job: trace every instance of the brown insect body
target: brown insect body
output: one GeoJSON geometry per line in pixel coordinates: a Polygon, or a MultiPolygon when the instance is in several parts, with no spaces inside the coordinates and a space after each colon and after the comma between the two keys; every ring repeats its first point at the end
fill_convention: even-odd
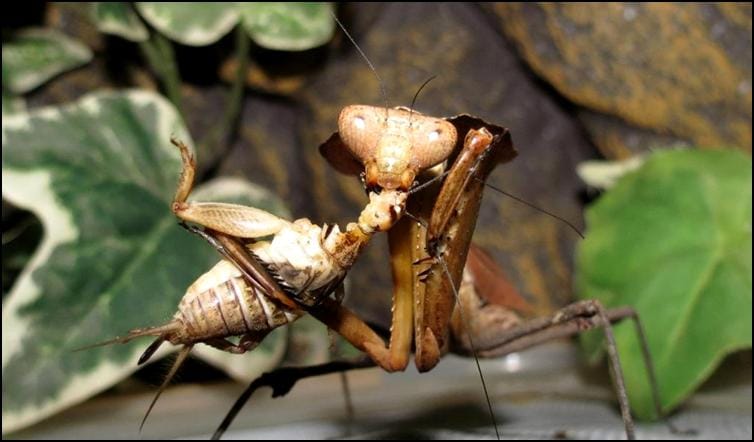
{"type": "MultiPolygon", "coordinates": [[[[428,371],[438,363],[442,355],[449,350],[449,334],[454,331],[450,326],[453,315],[457,315],[455,293],[461,291],[462,277],[483,193],[484,181],[498,164],[512,160],[516,155],[507,129],[487,123],[477,118],[466,116],[458,116],[447,119],[464,138],[459,137],[446,167],[450,169],[442,184],[422,191],[421,195],[409,200],[408,211],[428,221],[427,225],[406,219],[401,221],[407,225],[389,232],[394,275],[408,270],[402,281],[394,283],[397,301],[405,303],[404,309],[409,310],[408,299],[412,300],[416,365],[419,371],[428,371]],[[415,263],[427,263],[418,268],[415,263]],[[408,248],[410,253],[399,251],[408,248]]],[[[402,357],[400,366],[405,366],[407,359],[402,357]]]]}
{"type": "MultiPolygon", "coordinates": [[[[607,311],[598,301],[581,301],[565,307],[550,317],[524,319],[531,310],[516,292],[502,293],[495,287],[477,280],[501,271],[485,255],[475,252],[476,266],[465,268],[486,179],[497,164],[510,160],[516,156],[508,130],[465,115],[447,119],[459,133],[446,165],[449,169],[444,181],[409,199],[407,210],[429,222],[417,222],[404,218],[388,231],[394,287],[390,340],[386,348],[382,340],[369,335],[367,330],[332,326],[359,348],[367,352],[376,364],[388,371],[403,370],[407,365],[412,342],[415,348],[415,362],[419,371],[431,370],[447,350],[469,355],[495,356],[521,350],[557,337],[570,336],[591,328],[604,328],[623,421],[629,438],[635,436],[616,346],[610,323],[625,318],[637,319],[630,307],[607,311]],[[416,269],[418,263],[430,263],[422,272],[416,269]]],[[[350,173],[358,168],[353,163],[360,161],[367,172],[366,185],[379,186],[379,181],[367,178],[379,162],[364,153],[369,144],[351,146],[343,134],[334,134],[319,150],[339,171],[350,173]],[[350,159],[337,149],[349,149],[354,158],[350,159]]],[[[654,373],[641,329],[637,322],[658,413],[660,409],[654,373]]],[[[361,127],[363,133],[378,132],[380,120],[378,108],[371,108],[372,119],[362,118],[366,107],[360,106],[359,123],[372,120],[376,127],[361,127]]],[[[418,156],[424,151],[404,146],[418,156]]],[[[341,124],[348,113],[343,111],[340,120],[341,124]]],[[[433,161],[424,161],[425,166],[433,165],[433,161]]],[[[407,171],[412,172],[411,166],[404,166],[407,171]]],[[[400,157],[388,149],[390,155],[400,157]]]]}
{"type": "MultiPolygon", "coordinates": [[[[455,305],[454,292],[459,289],[461,277],[480,205],[484,181],[497,164],[510,160],[516,156],[507,129],[487,123],[477,118],[463,115],[446,119],[425,116],[405,108],[388,109],[374,106],[357,105],[344,108],[339,117],[339,130],[320,147],[320,152],[338,171],[354,174],[364,171],[366,187],[379,190],[384,189],[383,185],[396,186],[396,177],[416,177],[418,173],[437,165],[430,174],[422,176],[420,180],[428,180],[448,168],[449,176],[408,199],[408,210],[413,216],[429,220],[429,236],[424,225],[403,217],[388,233],[393,271],[393,317],[390,340],[387,349],[381,342],[365,343],[366,350],[380,366],[390,371],[404,370],[408,362],[412,341],[415,347],[415,362],[420,371],[426,371],[435,366],[448,347],[451,317],[455,305]],[[429,259],[434,263],[420,275],[414,264],[429,259]]],[[[398,190],[409,190],[410,184],[403,182],[397,185],[398,190]]]]}

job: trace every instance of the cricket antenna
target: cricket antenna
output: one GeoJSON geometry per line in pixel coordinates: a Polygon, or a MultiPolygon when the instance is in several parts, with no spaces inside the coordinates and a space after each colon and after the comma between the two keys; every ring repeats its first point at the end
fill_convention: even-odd
{"type": "Polygon", "coordinates": [[[412,100],[409,110],[409,128],[411,125],[411,120],[413,113],[415,103],[420,93],[428,83],[429,83],[436,78],[436,75],[433,75],[424,82],[419,88],[415,94],[412,100]]]}
{"type": "Polygon", "coordinates": [[[386,90],[385,85],[374,66],[363,51],[338,18],[334,12],[330,9],[330,13],[334,20],[342,30],[346,36],[351,42],[355,47],[359,53],[366,62],[374,74],[377,79],[379,83],[381,94],[384,101],[386,114],[386,119],[388,115],[389,104],[386,90]]]}
{"type": "Polygon", "coordinates": [[[442,265],[444,271],[450,283],[463,324],[469,341],[469,345],[472,352],[481,381],[490,417],[496,434],[497,440],[500,440],[500,435],[491,403],[485,380],[480,365],[479,360],[474,343],[473,342],[471,329],[467,318],[464,312],[462,303],[458,291],[445,261],[441,255],[436,257],[436,258],[442,265]]]}

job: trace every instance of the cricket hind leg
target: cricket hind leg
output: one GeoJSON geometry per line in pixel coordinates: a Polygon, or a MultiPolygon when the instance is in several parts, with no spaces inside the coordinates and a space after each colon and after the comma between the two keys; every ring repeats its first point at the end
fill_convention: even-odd
{"type": "Polygon", "coordinates": [[[252,350],[257,347],[260,342],[266,337],[270,330],[266,330],[264,331],[247,333],[242,336],[238,344],[235,344],[225,338],[221,338],[209,339],[201,342],[218,350],[234,354],[243,354],[252,350]]]}
{"type": "Polygon", "coordinates": [[[157,401],[168,385],[169,385],[173,378],[188,356],[194,344],[190,345],[186,345],[181,349],[172,366],[152,400],[139,426],[139,432],[141,433],[146,421],[157,401]]]}
{"type": "Polygon", "coordinates": [[[174,145],[179,148],[183,166],[174,198],[174,202],[185,202],[193,187],[196,168],[196,161],[190,149],[179,139],[173,136],[170,141],[174,145]]]}
{"type": "Polygon", "coordinates": [[[171,143],[175,145],[180,151],[182,162],[182,169],[173,202],[171,208],[175,215],[184,222],[192,222],[229,235],[242,238],[254,238],[266,236],[276,233],[291,223],[268,212],[252,207],[235,204],[207,202],[189,202],[187,199],[193,188],[196,171],[196,161],[190,149],[181,141],[176,138],[171,138],[171,143]]]}

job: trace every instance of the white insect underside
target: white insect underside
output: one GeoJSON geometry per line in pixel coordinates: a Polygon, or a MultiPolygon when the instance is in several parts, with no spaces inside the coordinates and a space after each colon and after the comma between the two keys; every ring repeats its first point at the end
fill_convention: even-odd
{"type": "Polygon", "coordinates": [[[313,224],[307,219],[299,219],[287,225],[275,234],[272,241],[262,241],[254,243],[250,247],[253,252],[295,290],[300,290],[306,287],[309,290],[315,290],[342,276],[343,271],[323,248],[320,240],[322,232],[321,227],[313,224]]]}

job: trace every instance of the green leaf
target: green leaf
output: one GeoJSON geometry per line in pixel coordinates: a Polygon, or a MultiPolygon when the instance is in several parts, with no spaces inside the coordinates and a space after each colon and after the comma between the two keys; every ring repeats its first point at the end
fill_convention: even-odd
{"type": "Polygon", "coordinates": [[[329,3],[294,3],[260,2],[258,3],[244,3],[240,6],[245,28],[254,41],[259,45],[269,49],[293,51],[304,50],[323,45],[331,39],[334,31],[334,22],[331,15],[334,7],[329,3]]]}
{"type": "Polygon", "coordinates": [[[10,114],[25,111],[25,103],[23,99],[10,93],[3,90],[2,95],[2,115],[10,114]]]}
{"type": "Polygon", "coordinates": [[[149,36],[146,28],[128,2],[93,2],[92,6],[93,19],[98,29],[102,32],[116,35],[134,42],[141,42],[147,40],[149,36]]]}
{"type": "MultiPolygon", "coordinates": [[[[587,211],[588,234],[578,251],[577,291],[583,299],[597,298],[609,307],[628,305],[636,308],[645,327],[658,376],[663,411],[670,411],[692,393],[713,371],[726,354],[752,346],[752,236],[751,225],[752,183],[750,158],[740,152],[686,150],[656,152],[638,171],[628,174],[587,211]]],[[[633,324],[623,323],[614,328],[631,401],[639,417],[648,418],[654,417],[649,384],[633,324]]],[[[602,333],[584,336],[585,347],[593,358],[600,357],[602,333]]]]}
{"type": "Polygon", "coordinates": [[[159,31],[173,40],[186,45],[201,46],[212,44],[230,31],[239,22],[239,12],[235,2],[203,2],[189,3],[141,2],[137,4],[137,8],[146,21],[159,31]]]}
{"type": "Polygon", "coordinates": [[[3,43],[2,52],[3,74],[3,87],[16,94],[26,93],[39,86],[56,75],[88,63],[92,57],[92,53],[87,47],[59,32],[51,29],[27,29],[14,35],[10,41],[3,43]]]}
{"type": "MultiPolygon", "coordinates": [[[[171,134],[192,143],[174,108],[160,96],[142,90],[122,93],[95,93],[67,106],[45,108],[3,118],[2,178],[4,199],[34,212],[42,221],[46,236],[5,300],[2,315],[3,434],[34,422],[109,387],[136,369],[136,360],[149,340],[72,352],[74,348],[122,335],[132,328],[161,324],[170,319],[187,286],[218,261],[218,254],[202,240],[180,228],[169,208],[181,166],[177,149],[169,144],[171,134]]],[[[237,201],[287,216],[281,202],[257,187],[227,179],[197,189],[196,198],[237,201]]],[[[250,356],[251,364],[236,355],[233,361],[256,371],[228,370],[245,380],[276,364],[284,352],[286,329],[267,338],[250,356]]],[[[210,357],[212,363],[224,364],[215,357],[210,357]]]]}

